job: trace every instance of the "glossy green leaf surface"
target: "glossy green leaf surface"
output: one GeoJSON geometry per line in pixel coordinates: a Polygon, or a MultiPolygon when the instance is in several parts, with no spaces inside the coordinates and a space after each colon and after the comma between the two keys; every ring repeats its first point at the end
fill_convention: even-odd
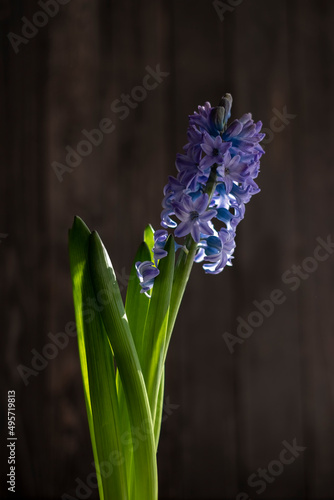
{"type": "Polygon", "coordinates": [[[132,335],[140,362],[141,362],[144,347],[143,342],[143,336],[147,314],[150,304],[151,299],[141,292],[141,288],[139,280],[136,273],[135,264],[138,261],[144,261],[151,260],[151,254],[147,245],[144,241],[139,247],[134,259],[130,274],[126,296],[125,309],[132,335]]]}
{"type": "Polygon", "coordinates": [[[145,327],[143,342],[144,342],[144,350],[142,366],[146,384],[150,405],[153,422],[155,421],[158,396],[164,364],[164,358],[171,292],[172,288],[175,259],[175,243],[173,237],[169,236],[165,248],[169,255],[160,260],[158,268],[160,273],[155,280],[145,327]]]}
{"type": "Polygon", "coordinates": [[[77,327],[79,351],[87,412],[98,481],[100,500],[128,500],[128,492],[123,446],[121,438],[118,403],[116,390],[113,354],[99,313],[88,304],[93,300],[102,301],[102,296],[96,295],[94,289],[88,264],[88,250],[90,231],[80,218],[76,217],[72,228],[69,232],[69,249],[75,313],[77,327]],[[105,463],[111,464],[117,454],[119,458],[119,466],[114,468],[112,474],[100,474],[100,464],[105,463]]]}
{"type": "Polygon", "coordinates": [[[133,457],[135,480],[135,488],[131,499],[136,498],[140,500],[157,500],[157,470],[155,450],[154,434],[149,403],[146,390],[144,379],[122,300],[117,282],[115,273],[108,255],[97,233],[93,232],[90,237],[89,246],[89,264],[96,297],[101,292],[106,299],[104,307],[100,313],[102,317],[106,332],[113,350],[125,396],[131,428],[133,448],[133,457]],[[138,439],[138,431],[142,437],[138,439]]]}
{"type": "Polygon", "coordinates": [[[152,251],[154,244],[154,232],[153,228],[150,224],[148,225],[147,225],[144,231],[144,241],[149,249],[151,256],[151,258],[145,260],[152,260],[154,263],[154,258],[153,249],[152,251]]]}

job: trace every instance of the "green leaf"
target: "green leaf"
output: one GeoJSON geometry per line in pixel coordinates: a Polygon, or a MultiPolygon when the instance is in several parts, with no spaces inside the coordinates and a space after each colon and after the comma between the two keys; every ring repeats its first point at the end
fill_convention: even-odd
{"type": "Polygon", "coordinates": [[[163,409],[164,396],[165,380],[165,368],[163,368],[159,389],[157,403],[156,413],[154,423],[154,432],[156,449],[157,451],[159,441],[161,428],[163,409]]]}
{"type": "Polygon", "coordinates": [[[89,263],[96,296],[102,291],[107,298],[105,306],[101,312],[102,319],[114,354],[126,400],[131,427],[132,437],[134,448],[133,452],[135,483],[134,495],[140,500],[157,500],[157,470],[155,450],[154,434],[150,410],[145,384],[139,361],[115,275],[110,259],[97,233],[93,232],[90,237],[89,246],[89,263]],[[138,439],[138,430],[144,438],[138,439]]]}
{"type": "MultiPolygon", "coordinates": [[[[130,273],[127,290],[125,308],[130,328],[140,363],[142,362],[143,342],[143,335],[146,318],[150,300],[145,294],[141,293],[141,286],[137,274],[135,266],[136,262],[141,261],[146,261],[151,259],[150,251],[144,241],[139,247],[134,259],[130,273]]],[[[121,421],[124,425],[125,431],[130,424],[124,392],[119,375],[119,371],[117,369],[116,382],[121,417],[121,421]]],[[[130,447],[126,449],[126,463],[128,478],[132,477],[133,459],[130,447]]],[[[136,486],[133,480],[128,485],[130,494],[136,486]]]]}
{"type": "Polygon", "coordinates": [[[175,260],[175,243],[173,237],[169,236],[165,246],[168,255],[160,260],[159,266],[160,274],[156,277],[153,288],[151,300],[146,322],[143,341],[145,348],[143,358],[142,367],[145,379],[150,405],[153,422],[155,423],[158,395],[164,364],[164,356],[171,294],[175,260]]]}
{"type": "Polygon", "coordinates": [[[154,231],[153,227],[150,224],[145,228],[144,233],[144,241],[147,245],[150,251],[151,257],[148,259],[145,260],[152,260],[153,263],[154,261],[154,254],[152,250],[154,245],[154,231]]]}
{"type": "Polygon", "coordinates": [[[128,500],[126,471],[124,463],[120,460],[120,466],[114,468],[112,475],[101,475],[99,465],[103,462],[110,462],[112,452],[117,453],[119,458],[124,457],[123,446],[121,440],[118,404],[115,381],[114,359],[99,313],[87,305],[89,300],[96,299],[87,259],[90,231],[80,218],[76,217],[72,228],[69,232],[69,249],[75,313],[78,337],[78,342],[84,389],[88,419],[99,488],[100,500],[128,500]]]}
{"type": "Polygon", "coordinates": [[[143,345],[143,334],[148,310],[150,303],[150,298],[143,293],[141,293],[141,287],[134,264],[139,261],[147,261],[151,260],[150,250],[144,241],[139,247],[134,259],[130,274],[126,296],[125,309],[127,315],[130,328],[140,362],[142,361],[143,345]]]}

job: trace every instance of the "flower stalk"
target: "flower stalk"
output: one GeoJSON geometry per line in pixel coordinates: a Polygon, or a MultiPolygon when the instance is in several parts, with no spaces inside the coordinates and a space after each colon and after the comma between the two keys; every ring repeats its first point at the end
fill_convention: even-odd
{"type": "MultiPolygon", "coordinates": [[[[182,248],[175,266],[174,277],[171,299],[166,346],[164,358],[166,359],[169,344],[177,316],[182,300],[190,275],[194,263],[194,259],[197,251],[198,245],[189,234],[183,248],[182,248]]],[[[217,182],[216,168],[213,168],[205,190],[209,197],[208,208],[214,194],[217,182]]]]}

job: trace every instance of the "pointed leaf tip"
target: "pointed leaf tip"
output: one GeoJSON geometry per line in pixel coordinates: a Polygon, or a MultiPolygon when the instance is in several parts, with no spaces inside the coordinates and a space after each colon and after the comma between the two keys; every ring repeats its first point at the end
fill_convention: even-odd
{"type": "Polygon", "coordinates": [[[147,225],[144,231],[144,240],[148,247],[149,248],[152,262],[154,262],[154,255],[152,250],[154,245],[154,230],[151,224],[150,224],[148,225],[147,225]]]}

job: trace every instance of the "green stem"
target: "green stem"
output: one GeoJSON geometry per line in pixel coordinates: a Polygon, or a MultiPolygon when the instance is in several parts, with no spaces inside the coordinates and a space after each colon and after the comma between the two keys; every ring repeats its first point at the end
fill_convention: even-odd
{"type": "MultiPolygon", "coordinates": [[[[196,253],[198,244],[193,239],[190,234],[187,238],[185,246],[181,251],[179,257],[175,266],[173,286],[172,290],[170,306],[169,317],[165,346],[164,359],[166,359],[169,344],[179,309],[191,271],[196,253]]],[[[209,196],[208,207],[214,194],[217,183],[217,175],[216,173],[217,165],[215,164],[212,169],[205,191],[209,196]]]]}
{"type": "Polygon", "coordinates": [[[165,353],[164,358],[166,358],[168,347],[179,309],[184,293],[190,274],[197,248],[197,244],[190,235],[187,239],[185,247],[187,249],[182,249],[175,267],[173,285],[171,297],[169,317],[165,347],[165,353]]]}

